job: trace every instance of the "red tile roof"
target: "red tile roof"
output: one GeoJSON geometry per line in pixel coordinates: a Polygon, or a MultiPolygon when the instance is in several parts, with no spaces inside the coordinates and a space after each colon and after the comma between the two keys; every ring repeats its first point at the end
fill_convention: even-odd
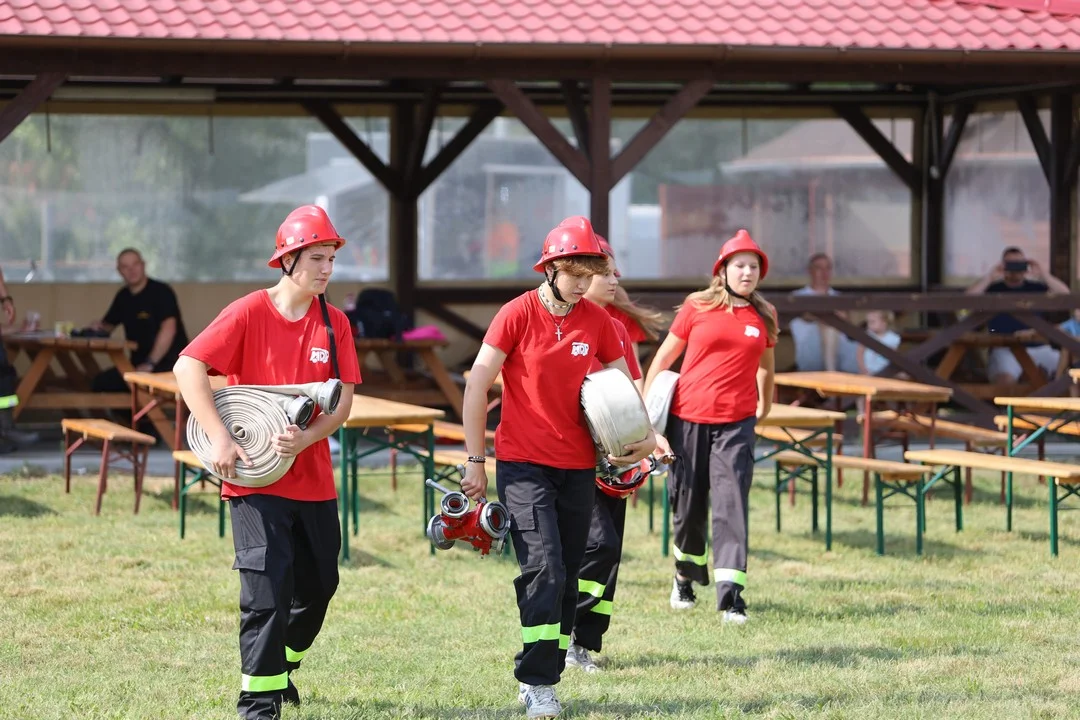
{"type": "Polygon", "coordinates": [[[744,46],[875,49],[1010,50],[1080,50],[1080,0],[713,0],[259,0],[3,0],[0,4],[0,36],[175,40],[294,41],[333,43],[575,45],[744,46]]]}

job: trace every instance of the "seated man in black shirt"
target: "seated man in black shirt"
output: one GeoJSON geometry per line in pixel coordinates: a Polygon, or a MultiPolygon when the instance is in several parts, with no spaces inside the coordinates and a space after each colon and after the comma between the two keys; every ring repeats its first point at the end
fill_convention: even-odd
{"type": "MultiPolygon", "coordinates": [[[[1016,247],[1009,247],[1002,253],[1002,261],[993,268],[981,279],[967,289],[966,294],[975,295],[990,293],[1071,293],[1070,288],[1063,282],[1042,270],[1037,261],[1026,258],[1022,250],[1016,247]]],[[[1016,383],[1022,374],[1022,368],[1009,347],[993,347],[989,351],[988,372],[991,382],[998,384],[1016,383]]],[[[1033,362],[1049,376],[1053,375],[1057,368],[1060,356],[1059,351],[1047,344],[1036,344],[1026,348],[1033,362]]],[[[999,314],[988,321],[987,328],[992,333],[1013,334],[1030,331],[1027,325],[1008,314],[999,314]]]]}
{"type": "MultiPolygon", "coordinates": [[[[126,339],[137,344],[131,355],[131,361],[137,370],[158,372],[171,371],[180,351],[189,343],[181,317],[175,293],[168,285],[147,277],[143,259],[137,250],[129,248],[120,252],[117,258],[117,268],[125,283],[125,287],[118,291],[103,320],[93,324],[92,328],[111,332],[119,325],[123,325],[126,339]]],[[[111,368],[94,377],[93,388],[94,392],[123,392],[129,389],[117,368],[111,368]]]]}

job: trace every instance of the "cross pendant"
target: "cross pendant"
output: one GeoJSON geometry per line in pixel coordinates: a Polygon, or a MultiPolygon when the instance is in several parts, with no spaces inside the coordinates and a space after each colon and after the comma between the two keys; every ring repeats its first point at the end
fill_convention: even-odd
{"type": "Polygon", "coordinates": [[[561,341],[562,335],[561,331],[561,327],[556,327],[556,333],[558,342],[559,341],[561,341]]]}

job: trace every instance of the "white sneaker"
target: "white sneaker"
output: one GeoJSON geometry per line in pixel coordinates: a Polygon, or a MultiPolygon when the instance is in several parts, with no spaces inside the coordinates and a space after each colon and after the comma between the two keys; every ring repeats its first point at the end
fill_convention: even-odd
{"type": "Polygon", "coordinates": [[[723,612],[722,621],[724,624],[739,625],[747,624],[748,618],[744,611],[734,610],[729,609],[723,612]]]}
{"type": "Polygon", "coordinates": [[[542,718],[555,718],[561,713],[562,707],[556,695],[554,687],[549,685],[530,685],[520,682],[518,700],[526,706],[527,717],[531,720],[542,718]]]}
{"type": "Polygon", "coordinates": [[[680,610],[685,610],[692,609],[696,604],[696,597],[693,590],[691,580],[680,581],[677,577],[673,579],[673,584],[670,599],[670,604],[673,609],[680,610]]]}
{"type": "Polygon", "coordinates": [[[588,673],[598,672],[601,668],[592,660],[589,650],[575,643],[571,643],[568,648],[566,656],[566,665],[578,667],[588,673]]]}

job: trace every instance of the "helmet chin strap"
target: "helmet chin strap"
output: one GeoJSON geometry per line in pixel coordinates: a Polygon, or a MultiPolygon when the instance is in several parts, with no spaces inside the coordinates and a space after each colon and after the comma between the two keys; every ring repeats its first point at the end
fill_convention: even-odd
{"type": "Polygon", "coordinates": [[[298,263],[304,248],[302,248],[293,253],[292,262],[288,269],[286,270],[284,261],[281,264],[283,275],[291,277],[298,263]]]}
{"type": "Polygon", "coordinates": [[[749,302],[750,302],[750,297],[742,295],[736,292],[729,286],[725,279],[725,289],[730,296],[749,302]]]}
{"type": "Polygon", "coordinates": [[[550,289],[557,302],[563,303],[567,302],[561,294],[555,282],[559,270],[553,268],[551,277],[547,281],[550,289]]]}

